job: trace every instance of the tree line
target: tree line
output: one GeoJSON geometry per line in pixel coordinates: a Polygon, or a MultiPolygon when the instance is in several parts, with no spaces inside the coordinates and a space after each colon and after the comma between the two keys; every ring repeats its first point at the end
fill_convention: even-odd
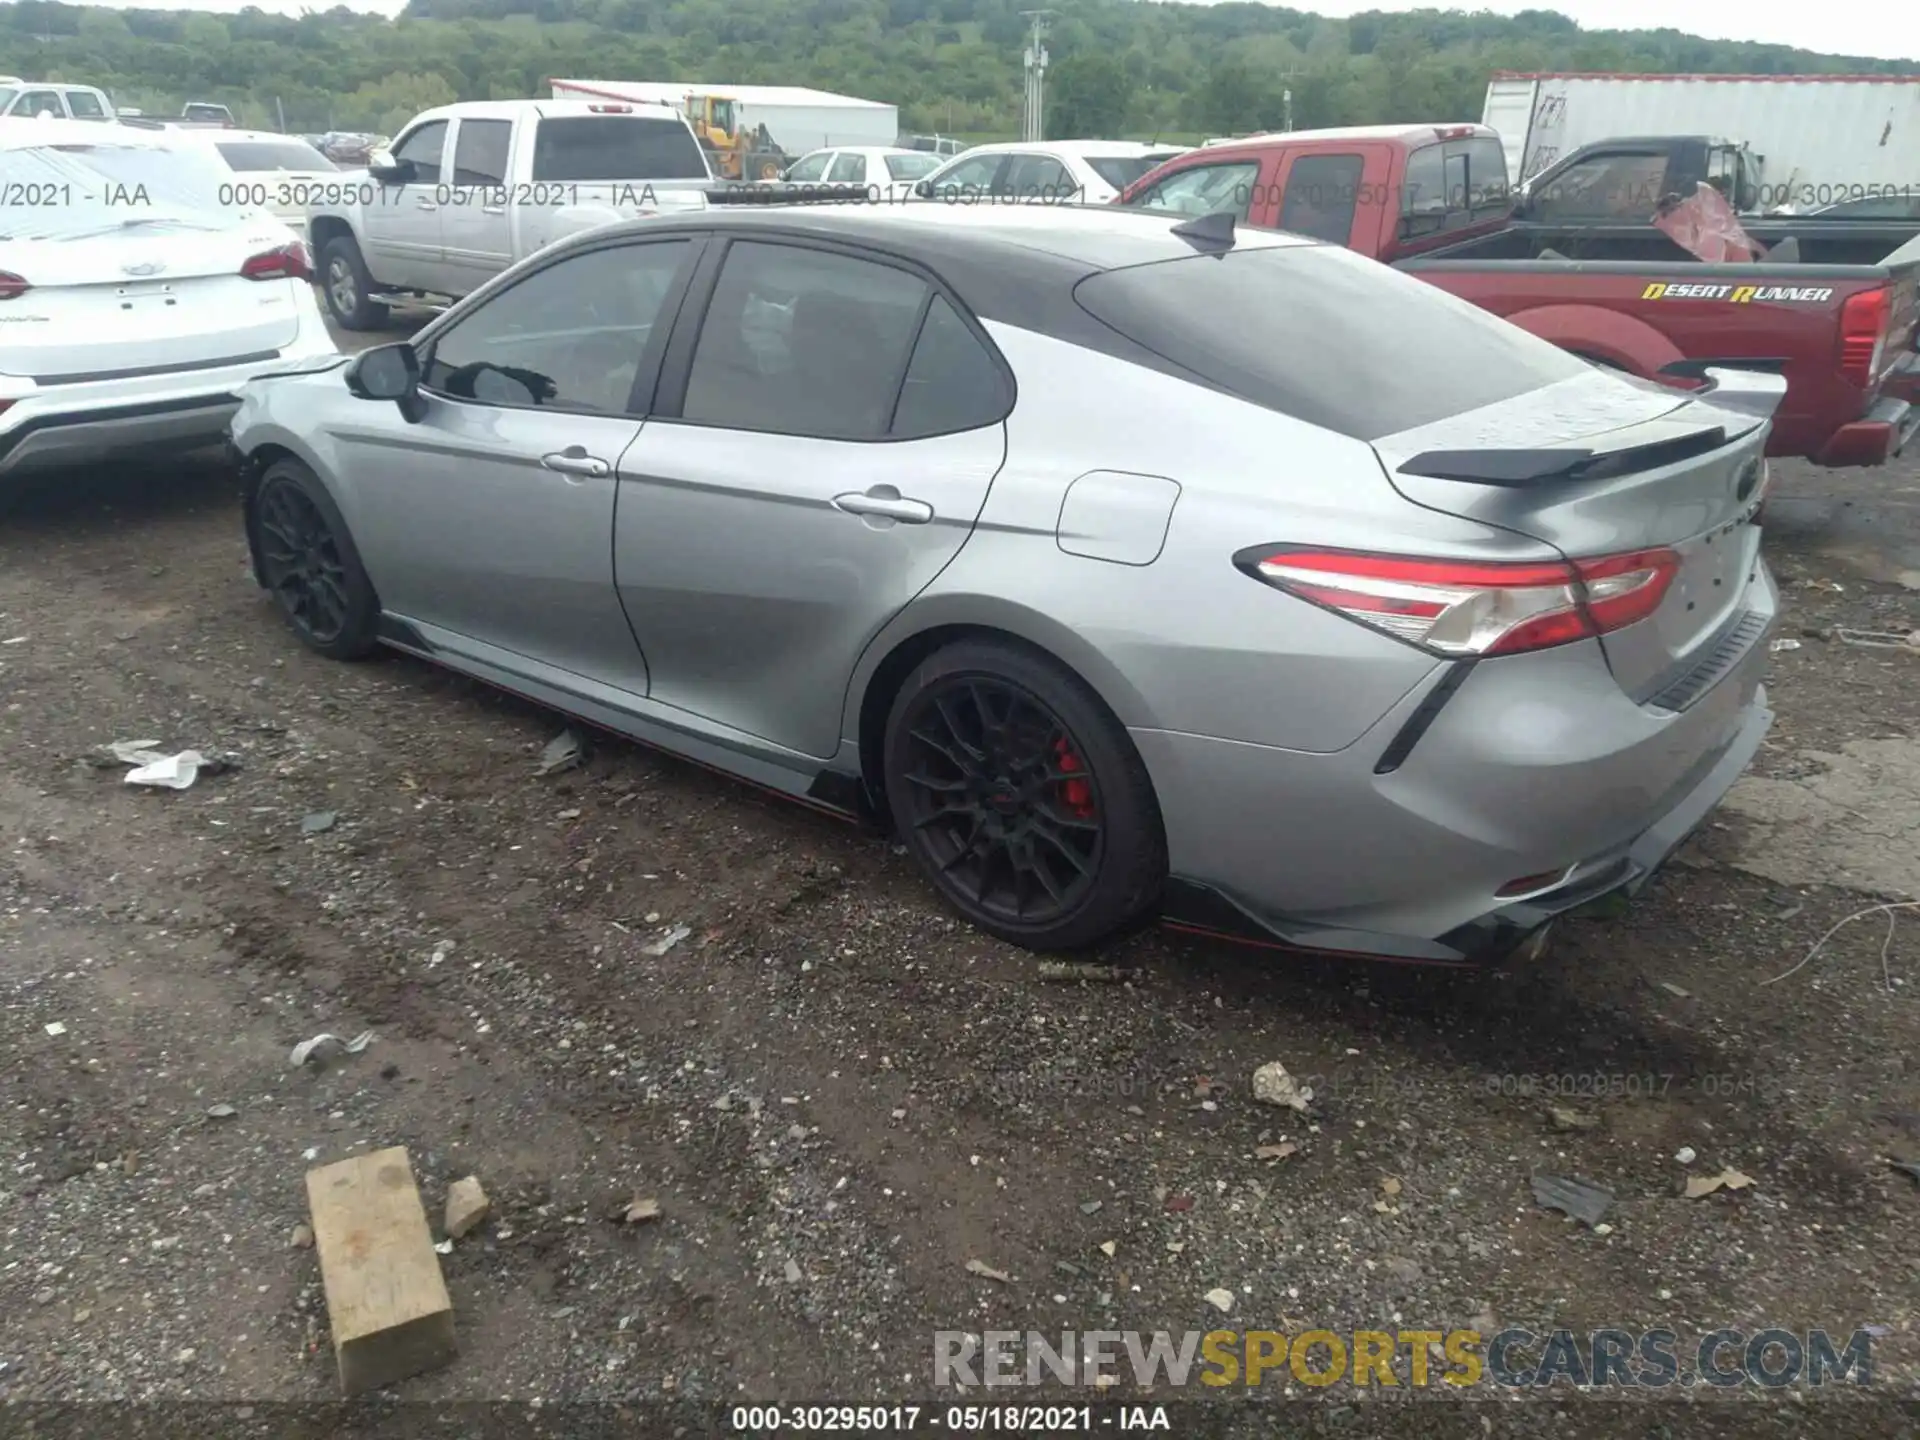
{"type": "MultiPolygon", "coordinates": [[[[459,100],[544,96],[549,77],[805,85],[897,104],[906,131],[1010,139],[1019,127],[1026,0],[412,0],[397,21],[337,9],[290,18],[249,9],[234,15],[79,6],[45,0],[0,4],[0,73],[100,85],[121,105],[172,115],[189,99],[223,101],[246,123],[271,128],[393,131],[419,109],[459,100]]],[[[1054,0],[1046,125],[1049,135],[1186,139],[1275,128],[1479,118],[1488,76],[1496,69],[1786,74],[1920,72],[1920,63],[1823,55],[1778,45],[1701,39],[1675,31],[1590,31],[1549,10],[1507,17],[1458,11],[1368,12],[1341,20],[1255,3],[1146,3],[1142,0],[1054,0]]]]}

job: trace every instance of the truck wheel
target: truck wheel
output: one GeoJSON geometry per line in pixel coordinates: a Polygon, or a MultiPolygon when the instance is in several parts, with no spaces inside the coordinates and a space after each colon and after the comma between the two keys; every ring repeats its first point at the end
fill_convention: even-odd
{"type": "Polygon", "coordinates": [[[321,259],[321,281],[327,309],[337,324],[346,330],[365,331],[381,329],[388,323],[390,313],[387,306],[371,299],[372,281],[356,242],[351,236],[339,236],[325,244],[321,259]]]}

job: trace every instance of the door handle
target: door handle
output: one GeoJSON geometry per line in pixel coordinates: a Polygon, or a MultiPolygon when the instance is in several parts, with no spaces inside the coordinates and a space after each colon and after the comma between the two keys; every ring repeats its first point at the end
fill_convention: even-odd
{"type": "Polygon", "coordinates": [[[604,477],[610,474],[612,468],[609,463],[601,459],[587,455],[582,447],[574,446],[565,451],[543,455],[541,463],[547,468],[565,474],[595,477],[604,477]]]}
{"type": "Polygon", "coordinates": [[[893,486],[873,486],[866,492],[849,492],[834,497],[832,504],[843,512],[858,516],[884,518],[911,524],[928,524],[934,517],[933,507],[922,501],[901,497],[893,486]]]}
{"type": "Polygon", "coordinates": [[[505,215],[506,211],[504,207],[482,207],[482,213],[490,215],[505,215]]]}
{"type": "Polygon", "coordinates": [[[418,208],[422,211],[436,211],[438,207],[436,203],[428,200],[424,198],[420,198],[417,202],[418,208]]]}

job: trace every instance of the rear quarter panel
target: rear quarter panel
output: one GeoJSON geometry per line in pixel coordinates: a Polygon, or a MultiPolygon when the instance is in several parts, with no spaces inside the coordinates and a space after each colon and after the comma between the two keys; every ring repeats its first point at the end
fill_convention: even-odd
{"type": "Polygon", "coordinates": [[[1681,358],[1784,359],[1788,392],[1776,416],[1768,453],[1777,456],[1815,455],[1836,429],[1861,417],[1873,394],[1847,382],[1838,370],[1841,307],[1848,297],[1875,284],[1852,269],[1839,273],[1813,266],[1681,266],[1616,263],[1508,262],[1493,266],[1438,261],[1405,263],[1401,268],[1562,347],[1654,380],[1662,366],[1681,358]]]}

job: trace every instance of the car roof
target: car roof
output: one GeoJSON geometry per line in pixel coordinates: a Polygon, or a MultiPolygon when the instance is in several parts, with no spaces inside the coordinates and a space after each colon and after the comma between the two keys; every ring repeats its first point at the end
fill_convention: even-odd
{"type": "Polygon", "coordinates": [[[907,147],[891,146],[847,145],[834,146],[820,146],[803,153],[802,158],[817,154],[837,153],[842,154],[855,154],[871,157],[881,157],[906,155],[917,156],[931,154],[907,147]]]}
{"type": "Polygon", "coordinates": [[[54,118],[43,119],[22,117],[0,124],[0,149],[12,150],[58,146],[86,145],[131,148],[161,148],[166,133],[110,123],[54,118]]]}
{"type": "Polygon", "coordinates": [[[1264,147],[1332,142],[1355,142],[1376,141],[1399,142],[1418,147],[1448,139],[1498,139],[1497,132],[1484,124],[1460,122],[1450,125],[1399,123],[1260,133],[1208,142],[1202,149],[1224,149],[1234,147],[1264,147]]]}
{"type": "MultiPolygon", "coordinates": [[[[641,218],[586,232],[590,236],[623,229],[639,235],[670,229],[705,230],[742,237],[758,233],[874,245],[904,257],[930,263],[938,256],[1018,261],[1022,253],[1065,261],[1090,272],[1195,255],[1197,249],[1173,230],[1194,217],[1100,205],[950,204],[936,199],[885,205],[827,203],[723,206],[679,214],[641,218]]],[[[1242,227],[1236,235],[1236,249],[1284,248],[1317,243],[1288,233],[1242,227]]]]}
{"type": "Polygon", "coordinates": [[[1033,153],[1071,156],[1081,158],[1132,158],[1171,149],[1182,148],[1134,141],[1082,140],[999,142],[975,146],[950,159],[984,154],[1033,153]]]}
{"type": "Polygon", "coordinates": [[[490,118],[511,120],[530,113],[544,118],[575,117],[597,114],[629,112],[638,116],[671,119],[685,125],[685,118],[677,108],[667,103],[638,100],[532,99],[458,102],[422,111],[408,123],[408,128],[422,121],[464,118],[490,118]]]}

